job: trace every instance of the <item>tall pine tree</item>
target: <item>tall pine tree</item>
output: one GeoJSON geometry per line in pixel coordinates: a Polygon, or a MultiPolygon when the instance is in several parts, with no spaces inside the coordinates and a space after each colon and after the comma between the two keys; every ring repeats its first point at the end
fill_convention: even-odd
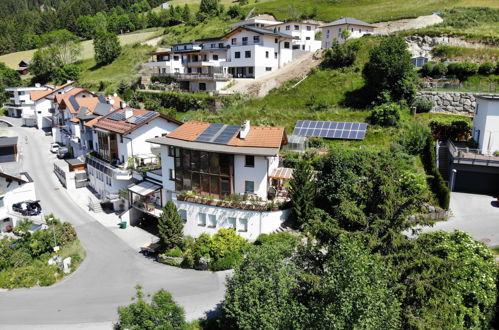
{"type": "Polygon", "coordinates": [[[316,186],[313,172],[313,168],[308,160],[302,160],[297,163],[293,175],[293,180],[290,181],[290,195],[292,206],[292,218],[298,225],[303,226],[306,222],[312,218],[314,211],[314,205],[316,194],[316,186]]]}
{"type": "Polygon", "coordinates": [[[162,214],[158,221],[158,227],[160,239],[160,243],[163,249],[168,250],[177,247],[182,243],[183,237],[183,222],[174,203],[169,200],[163,210],[162,214]]]}

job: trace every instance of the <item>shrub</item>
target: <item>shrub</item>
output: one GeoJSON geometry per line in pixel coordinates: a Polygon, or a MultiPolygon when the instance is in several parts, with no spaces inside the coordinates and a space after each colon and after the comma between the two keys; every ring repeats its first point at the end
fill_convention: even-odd
{"type": "Polygon", "coordinates": [[[431,73],[432,75],[432,77],[441,77],[446,75],[448,70],[447,66],[443,63],[441,62],[439,62],[434,65],[431,73]]]}
{"type": "Polygon", "coordinates": [[[216,260],[210,264],[210,269],[214,271],[220,271],[225,270],[232,269],[239,263],[242,258],[242,256],[240,252],[232,252],[227,255],[223,257],[216,260]]]}
{"type": "Polygon", "coordinates": [[[478,64],[469,62],[457,62],[449,64],[448,69],[448,74],[453,75],[455,75],[460,81],[464,81],[465,80],[469,77],[477,73],[478,71],[478,64]]]}
{"type": "Polygon", "coordinates": [[[183,256],[183,253],[181,249],[177,247],[172,249],[170,249],[163,254],[169,257],[178,257],[178,258],[183,256]]]}
{"type": "Polygon", "coordinates": [[[431,189],[435,195],[439,203],[440,207],[446,210],[448,209],[450,201],[450,191],[447,185],[440,172],[436,166],[435,143],[430,135],[428,135],[424,149],[421,158],[426,172],[428,176],[428,182],[431,189]]]}
{"type": "Polygon", "coordinates": [[[327,68],[336,69],[353,65],[356,59],[356,54],[359,49],[359,45],[356,41],[351,42],[347,42],[340,45],[335,38],[331,48],[327,49],[324,54],[324,59],[321,65],[323,68],[327,68]]]}
{"type": "Polygon", "coordinates": [[[412,106],[416,108],[416,113],[426,113],[431,111],[431,110],[435,105],[435,103],[434,102],[430,100],[421,99],[417,99],[413,102],[412,106]]]}
{"type": "Polygon", "coordinates": [[[471,134],[471,121],[462,119],[458,120],[453,119],[449,120],[441,119],[435,119],[431,120],[429,125],[432,134],[435,139],[442,140],[447,140],[449,139],[453,141],[467,140],[471,134]]]}
{"type": "Polygon", "coordinates": [[[494,63],[488,62],[484,62],[486,63],[482,63],[479,67],[478,72],[483,75],[490,75],[494,73],[496,69],[496,65],[494,63]]]}
{"type": "Polygon", "coordinates": [[[413,155],[417,155],[421,154],[424,149],[426,142],[426,140],[429,135],[429,129],[425,125],[418,123],[412,123],[406,131],[406,133],[401,135],[398,141],[398,143],[402,148],[405,153],[413,155]]]}
{"type": "Polygon", "coordinates": [[[431,61],[424,64],[420,71],[421,76],[426,77],[432,77],[433,68],[435,64],[436,63],[431,61]]]}
{"type": "Polygon", "coordinates": [[[222,228],[212,237],[210,247],[210,254],[212,258],[216,260],[236,251],[241,251],[246,241],[242,237],[238,235],[234,229],[226,229],[222,228]]]}
{"type": "Polygon", "coordinates": [[[387,126],[397,126],[400,120],[401,110],[401,106],[396,103],[386,103],[375,107],[372,109],[367,119],[370,123],[374,125],[387,126]]]}

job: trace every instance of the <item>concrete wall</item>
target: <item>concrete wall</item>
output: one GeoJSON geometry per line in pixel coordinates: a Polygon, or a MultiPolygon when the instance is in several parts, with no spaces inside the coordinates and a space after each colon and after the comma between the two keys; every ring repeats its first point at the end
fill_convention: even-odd
{"type": "Polygon", "coordinates": [[[417,93],[416,98],[428,100],[431,100],[435,103],[435,107],[430,112],[449,113],[463,115],[473,115],[475,111],[476,105],[476,100],[475,95],[489,95],[491,94],[475,93],[449,92],[441,92],[423,91],[417,93]]]}
{"type": "Polygon", "coordinates": [[[221,228],[231,228],[231,220],[235,219],[237,233],[244,238],[253,242],[261,233],[271,233],[277,229],[286,220],[289,215],[289,210],[283,210],[272,212],[264,212],[226,208],[174,200],[180,214],[186,214],[187,220],[184,224],[184,235],[197,237],[203,233],[214,234],[221,228]],[[200,213],[206,215],[206,225],[200,225],[200,213]],[[243,222],[247,222],[247,231],[242,231],[243,227],[243,222]]]}
{"type": "Polygon", "coordinates": [[[477,106],[473,124],[473,139],[478,142],[478,146],[482,153],[486,155],[492,155],[494,152],[499,151],[499,100],[493,100],[477,98],[477,106]]]}

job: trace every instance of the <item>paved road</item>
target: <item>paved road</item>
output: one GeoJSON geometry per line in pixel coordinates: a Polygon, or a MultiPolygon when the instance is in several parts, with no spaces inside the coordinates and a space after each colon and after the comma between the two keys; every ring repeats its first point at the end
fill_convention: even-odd
{"type": "Polygon", "coordinates": [[[450,207],[454,215],[449,220],[436,223],[434,227],[424,227],[423,231],[433,231],[440,230],[449,231],[460,230],[470,233],[474,239],[482,241],[490,246],[499,246],[499,205],[494,198],[484,195],[480,195],[452,192],[450,207]]]}
{"type": "Polygon", "coordinates": [[[146,292],[153,292],[161,288],[166,288],[185,309],[188,319],[193,319],[203,316],[205,312],[212,310],[222,300],[225,289],[225,274],[218,274],[180,269],[159,264],[146,258],[134,251],[125,243],[82,210],[72,201],[51,172],[53,155],[47,150],[50,137],[46,137],[34,129],[24,128],[10,128],[19,134],[27,136],[27,145],[23,137],[19,141],[24,145],[24,169],[28,171],[35,181],[37,195],[40,199],[46,213],[52,212],[57,217],[73,224],[87,252],[87,257],[76,272],[64,280],[50,287],[40,287],[0,292],[0,328],[10,329],[22,327],[29,328],[37,327],[50,328],[94,327],[98,324],[108,326],[117,319],[116,306],[129,304],[135,284],[141,284],[146,292]]]}

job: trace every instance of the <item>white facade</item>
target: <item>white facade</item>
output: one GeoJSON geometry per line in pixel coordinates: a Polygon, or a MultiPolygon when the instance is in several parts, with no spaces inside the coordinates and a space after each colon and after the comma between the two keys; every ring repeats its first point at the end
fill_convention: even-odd
{"type": "Polygon", "coordinates": [[[42,87],[38,86],[36,87],[22,87],[6,88],[5,90],[8,92],[12,92],[12,96],[9,101],[11,101],[2,105],[7,109],[9,117],[24,118],[26,126],[35,126],[36,122],[34,119],[35,117],[35,107],[34,103],[31,99],[30,94],[31,91],[44,91],[49,89],[46,87],[42,87]],[[26,122],[27,118],[31,119],[26,122]]]}
{"type": "Polygon", "coordinates": [[[259,211],[243,210],[192,203],[184,201],[174,200],[178,210],[184,221],[184,225],[183,229],[184,235],[195,237],[199,237],[201,234],[205,233],[213,235],[221,228],[232,228],[236,230],[237,234],[248,240],[253,241],[261,234],[268,234],[274,232],[289,217],[289,210],[271,211],[259,211]]]}
{"type": "Polygon", "coordinates": [[[26,217],[12,210],[12,205],[16,203],[31,200],[36,200],[35,188],[34,183],[28,175],[22,172],[19,177],[25,181],[24,183],[1,176],[0,177],[0,231],[5,231],[5,227],[8,226],[15,227],[19,221],[26,217]]]}
{"type": "Polygon", "coordinates": [[[298,50],[309,52],[315,52],[321,48],[321,40],[315,40],[315,36],[318,31],[318,27],[317,24],[310,23],[304,22],[283,22],[272,27],[282,33],[289,34],[295,38],[293,41],[293,49],[298,50]]]}
{"type": "Polygon", "coordinates": [[[373,34],[375,27],[367,23],[353,19],[346,18],[348,19],[342,19],[338,21],[324,25],[319,27],[322,31],[322,48],[332,48],[333,40],[337,40],[340,44],[347,40],[342,36],[343,31],[348,30],[349,34],[348,39],[359,38],[365,35],[373,34]],[[345,21],[346,23],[338,24],[339,21],[345,21]]]}
{"type": "Polygon", "coordinates": [[[144,65],[153,68],[154,74],[163,75],[181,73],[183,72],[182,56],[178,54],[174,54],[173,52],[163,52],[159,53],[154,53],[155,58],[149,62],[144,65]]]}
{"type": "Polygon", "coordinates": [[[481,153],[485,155],[493,155],[495,151],[499,151],[499,97],[486,97],[476,96],[476,104],[477,102],[473,124],[473,138],[477,143],[481,153]]]}

